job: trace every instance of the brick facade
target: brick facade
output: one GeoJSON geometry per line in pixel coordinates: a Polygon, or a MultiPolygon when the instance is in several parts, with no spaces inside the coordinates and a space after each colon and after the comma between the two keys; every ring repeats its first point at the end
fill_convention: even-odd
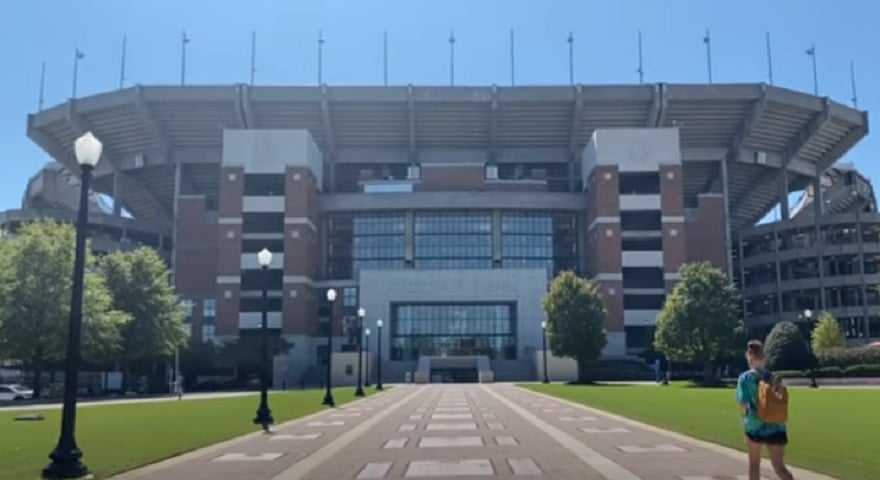
{"type": "Polygon", "coordinates": [[[284,277],[295,277],[297,281],[285,282],[282,306],[282,331],[286,334],[317,334],[318,293],[310,286],[312,281],[317,279],[320,273],[320,259],[321,253],[320,236],[317,230],[322,223],[320,218],[318,206],[318,186],[315,178],[308,168],[286,168],[285,178],[284,277]]]}

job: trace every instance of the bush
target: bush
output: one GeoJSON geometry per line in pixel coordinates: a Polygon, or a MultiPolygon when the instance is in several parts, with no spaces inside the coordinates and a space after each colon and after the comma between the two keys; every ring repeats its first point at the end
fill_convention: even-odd
{"type": "Polygon", "coordinates": [[[844,376],[849,377],[857,378],[876,377],[880,377],[880,364],[863,364],[859,365],[853,365],[846,368],[843,371],[844,376]]]}
{"type": "Polygon", "coordinates": [[[808,373],[800,370],[779,370],[772,373],[777,376],[784,379],[789,378],[801,378],[808,377],[808,373]]]}
{"type": "Polygon", "coordinates": [[[813,358],[810,353],[808,345],[797,326],[793,322],[784,321],[776,324],[766,338],[765,345],[766,364],[770,370],[803,370],[809,368],[813,362],[813,358]]]}
{"type": "Polygon", "coordinates": [[[862,347],[857,348],[839,349],[828,350],[817,355],[819,364],[824,367],[835,367],[844,368],[856,365],[876,365],[880,364],[880,349],[876,348],[862,347]]]}
{"type": "MultiPolygon", "coordinates": [[[[815,372],[815,378],[840,378],[844,376],[843,370],[838,367],[823,367],[821,368],[817,368],[815,372]]],[[[808,377],[810,372],[806,372],[808,377]]]]}

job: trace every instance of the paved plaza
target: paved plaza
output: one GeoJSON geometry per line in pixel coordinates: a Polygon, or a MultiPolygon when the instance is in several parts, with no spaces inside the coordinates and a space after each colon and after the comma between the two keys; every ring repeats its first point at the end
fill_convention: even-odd
{"type": "MultiPolygon", "coordinates": [[[[508,385],[406,385],[352,404],[278,426],[271,435],[256,433],[115,477],[116,480],[205,480],[244,479],[252,480],[433,479],[501,479],[542,478],[560,480],[747,480],[745,454],[508,385]]],[[[795,469],[798,480],[830,480],[825,476],[795,469]]],[[[763,479],[777,478],[766,464],[763,479]]]]}

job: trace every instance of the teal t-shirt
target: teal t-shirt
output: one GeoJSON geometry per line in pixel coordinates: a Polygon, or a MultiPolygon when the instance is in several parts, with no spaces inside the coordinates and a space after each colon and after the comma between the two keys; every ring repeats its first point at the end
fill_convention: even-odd
{"type": "Polygon", "coordinates": [[[747,405],[747,411],[743,418],[743,426],[746,433],[759,436],[765,436],[773,433],[786,432],[786,424],[771,424],[763,422],[757,415],[758,391],[758,383],[760,379],[772,380],[772,375],[769,371],[763,370],[759,372],[749,370],[741,374],[738,379],[737,388],[737,403],[747,405]]]}

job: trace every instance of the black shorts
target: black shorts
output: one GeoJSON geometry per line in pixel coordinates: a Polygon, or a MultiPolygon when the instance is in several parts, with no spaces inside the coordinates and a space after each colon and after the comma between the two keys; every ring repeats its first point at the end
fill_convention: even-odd
{"type": "Polygon", "coordinates": [[[759,435],[750,433],[746,433],[746,437],[751,441],[757,443],[767,445],[787,445],[788,441],[787,432],[775,432],[767,435],[759,435]]]}

